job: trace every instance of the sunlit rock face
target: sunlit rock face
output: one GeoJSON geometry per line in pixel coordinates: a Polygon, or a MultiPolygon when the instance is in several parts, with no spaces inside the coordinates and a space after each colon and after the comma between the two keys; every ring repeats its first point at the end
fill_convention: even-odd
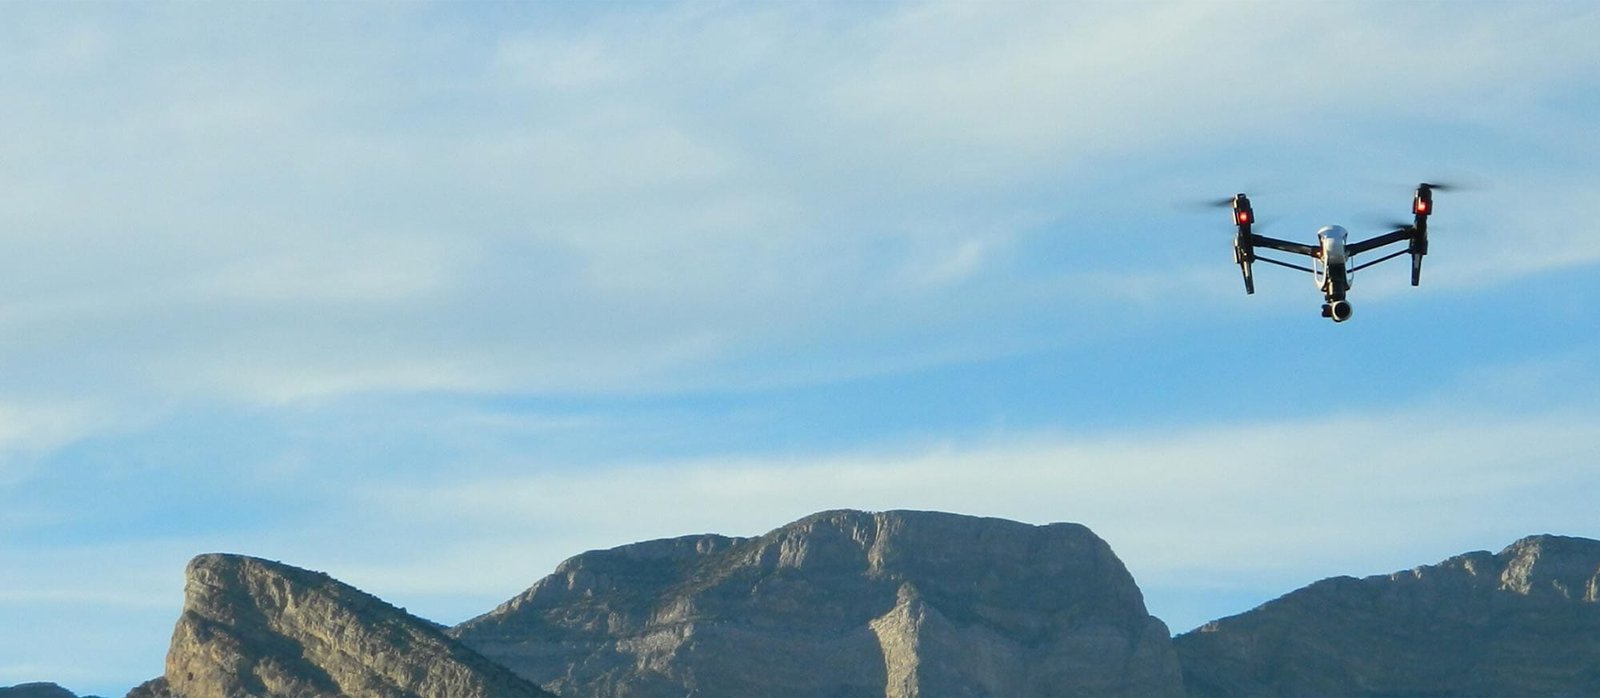
{"type": "Polygon", "coordinates": [[[169,648],[164,677],[135,689],[135,695],[192,697],[213,696],[519,696],[546,695],[543,691],[446,636],[438,627],[328,576],[260,559],[231,555],[202,555],[188,565],[185,603],[169,648]]]}
{"type": "Polygon", "coordinates": [[[938,513],[837,511],[813,515],[754,539],[706,535],[648,542],[575,556],[524,593],[451,631],[464,643],[552,691],[565,695],[961,696],[966,695],[1178,695],[1183,688],[1166,625],[1148,614],[1133,579],[1105,542],[1078,524],[1035,525],[938,513]]]}
{"type": "Polygon", "coordinates": [[[1600,695],[1600,541],[1547,535],[1524,538],[1496,554],[1473,552],[1409,571],[1360,579],[1345,577],[1327,579],[1291,593],[1247,613],[1216,621],[1175,639],[1191,696],[1359,696],[1382,695],[1478,696],[1600,695]]]}

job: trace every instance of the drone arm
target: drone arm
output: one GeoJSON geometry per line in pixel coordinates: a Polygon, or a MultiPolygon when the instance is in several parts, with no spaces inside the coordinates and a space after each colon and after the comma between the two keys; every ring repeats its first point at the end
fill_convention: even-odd
{"type": "MultiPolygon", "coordinates": [[[[1379,248],[1398,242],[1412,240],[1417,229],[1413,227],[1407,227],[1363,241],[1352,243],[1346,246],[1347,253],[1353,255],[1379,248]]],[[[1362,266],[1369,266],[1375,262],[1362,266]]]]}
{"type": "Polygon", "coordinates": [[[1408,249],[1402,249],[1394,252],[1374,260],[1354,266],[1348,271],[1351,273],[1412,252],[1408,249]]]}
{"type": "Polygon", "coordinates": [[[1312,268],[1298,265],[1277,260],[1271,258],[1256,256],[1253,261],[1264,262],[1288,268],[1315,274],[1316,272],[1312,268]]]}
{"type": "Polygon", "coordinates": [[[1291,253],[1314,257],[1319,254],[1319,248],[1312,246],[1259,235],[1251,234],[1250,241],[1252,245],[1269,248],[1291,253]]]}

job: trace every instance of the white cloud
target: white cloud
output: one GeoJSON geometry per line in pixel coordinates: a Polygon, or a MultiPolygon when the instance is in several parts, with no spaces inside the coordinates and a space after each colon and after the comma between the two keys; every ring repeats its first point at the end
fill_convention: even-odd
{"type": "MultiPolygon", "coordinates": [[[[1600,233],[1594,221],[1600,220],[1600,207],[1591,194],[1600,184],[1600,176],[1573,173],[1554,176],[1513,173],[1515,179],[1486,190],[1454,195],[1440,203],[1451,208],[1440,214],[1439,234],[1430,234],[1432,248],[1451,246],[1458,250],[1442,249],[1455,268],[1441,269],[1441,279],[1459,286],[1479,286],[1559,269],[1600,264],[1600,233]]],[[[1600,137],[1586,144],[1573,143],[1573,149],[1600,154],[1600,137]]]]}
{"type": "Polygon", "coordinates": [[[35,460],[40,456],[89,434],[108,427],[110,422],[105,409],[86,402],[11,401],[0,403],[0,486],[11,485],[33,475],[35,460]]]}
{"type": "Polygon", "coordinates": [[[919,6],[887,18],[854,44],[868,56],[867,67],[839,83],[835,109],[845,118],[857,117],[891,140],[928,148],[1000,154],[1005,161],[1035,169],[1045,161],[1089,153],[1133,155],[1216,139],[1222,143],[1319,137],[1318,130],[1364,113],[1392,121],[1437,117],[1443,109],[1454,119],[1532,109],[1538,93],[1560,88],[1573,78],[1592,78],[1597,50],[1581,36],[1600,19],[1572,8],[1511,6],[1461,13],[1432,5],[1384,6],[1345,4],[1179,4],[1102,7],[1054,4],[965,5],[952,3],[919,6]],[[1528,52],[1504,37],[1521,32],[1542,35],[1549,43],[1540,51],[1528,52]]]}
{"type": "MultiPolygon", "coordinates": [[[[1537,110],[1538,96],[1592,73],[1589,14],[1548,22],[1563,9],[1501,9],[1432,18],[1433,9],[1287,5],[954,5],[661,7],[542,27],[412,24],[403,10],[354,41],[339,29],[371,18],[360,11],[328,12],[298,36],[293,50],[250,32],[199,43],[203,23],[176,13],[81,28],[81,37],[18,62],[25,83],[0,85],[20,105],[0,173],[0,219],[15,272],[0,276],[1,328],[56,358],[17,365],[28,373],[96,373],[106,389],[205,391],[273,402],[290,395],[417,389],[598,390],[731,380],[721,366],[782,354],[791,379],[918,366],[933,356],[973,357],[990,338],[1002,353],[1041,339],[1006,323],[1062,304],[1119,306],[1208,293],[1205,276],[1086,255],[1022,273],[1018,250],[1044,235],[1076,240],[1140,232],[1131,218],[1108,228],[1103,211],[1147,209],[1149,189],[1084,183],[1141,178],[1115,164],[1174,159],[1255,133],[1302,158],[1317,130],[1352,113],[1415,121],[1441,110],[1501,133],[1537,110]],[[118,65],[116,77],[46,71],[47,54],[118,65]],[[1544,51],[1519,51],[1497,30],[1520,27],[1547,33],[1544,51]],[[85,372],[86,346],[114,346],[125,355],[85,372]],[[76,96],[113,87],[111,107],[76,96]],[[1419,38],[1407,27],[1425,18],[1433,29],[1419,38]]],[[[1594,258],[1576,235],[1535,247],[1563,260],[1594,258]]],[[[262,9],[251,21],[283,30],[295,13],[262,9]]],[[[1100,331],[1072,314],[1060,334],[1100,331]]],[[[1517,274],[1550,268],[1530,256],[1517,274]]]]}
{"type": "Polygon", "coordinates": [[[419,538],[473,543],[436,545],[448,562],[412,555],[385,562],[349,562],[377,588],[400,594],[445,593],[509,596],[575,552],[653,538],[705,532],[752,536],[805,514],[832,508],[944,510],[1042,523],[1065,520],[1085,523],[1108,541],[1144,584],[1189,588],[1266,587],[1281,592],[1332,573],[1382,573],[1386,566],[1432,562],[1415,556],[1463,552],[1461,545],[1490,547],[1539,531],[1595,536],[1586,505],[1596,493],[1587,481],[1600,436],[1585,413],[1567,412],[1506,417],[1448,407],[1426,407],[1376,415],[1334,414],[1321,419],[1186,427],[1174,432],[1132,432],[1093,437],[1047,434],[964,443],[927,444],[817,455],[728,457],[614,466],[582,471],[537,470],[537,474],[412,485],[393,482],[366,487],[351,515],[373,530],[391,530],[415,550],[419,538]],[[1523,513],[1486,519],[1485,511],[1509,509],[1523,513]],[[465,566],[483,571],[467,578],[456,572],[465,566]]]}

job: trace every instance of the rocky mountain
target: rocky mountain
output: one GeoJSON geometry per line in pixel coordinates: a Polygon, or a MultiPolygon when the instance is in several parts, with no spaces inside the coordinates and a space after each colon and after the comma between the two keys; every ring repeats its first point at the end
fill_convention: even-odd
{"type": "MultiPolygon", "coordinates": [[[[1394,575],[1324,580],[1172,640],[1163,624],[1148,614],[1133,579],[1104,541],[1076,523],[1042,526],[940,513],[835,511],[816,514],[753,539],[705,535],[653,541],[579,555],[492,612],[446,630],[324,575],[246,556],[203,555],[190,563],[183,611],[172,636],[165,675],[133,690],[129,698],[181,696],[479,696],[562,695],[1193,695],[1197,696],[1600,695],[1600,541],[1546,535],[1522,539],[1498,553],[1472,552],[1394,575]]],[[[0,696],[72,696],[52,683],[0,688],[0,696]]]]}
{"type": "Polygon", "coordinates": [[[548,694],[446,636],[438,626],[418,618],[328,576],[260,559],[231,555],[201,555],[188,565],[185,603],[171,640],[164,676],[135,689],[133,696],[531,696],[548,694]]]}
{"type": "Polygon", "coordinates": [[[1496,554],[1473,552],[1405,572],[1359,579],[1344,577],[1323,580],[1240,615],[1216,621],[1175,639],[1189,694],[1198,696],[1371,696],[1600,695],[1600,541],[1546,535],[1524,538],[1496,554]]]}
{"type": "Polygon", "coordinates": [[[753,539],[706,535],[654,541],[578,555],[498,609],[452,629],[465,645],[562,695],[1142,695],[1179,695],[1183,687],[1166,625],[1148,614],[1134,580],[1106,543],[1081,525],[1038,525],[937,513],[836,511],[811,516],[753,539]]]}

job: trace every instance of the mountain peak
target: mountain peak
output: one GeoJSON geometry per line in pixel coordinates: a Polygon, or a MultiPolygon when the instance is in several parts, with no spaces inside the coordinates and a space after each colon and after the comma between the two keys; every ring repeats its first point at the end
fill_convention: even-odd
{"type": "Polygon", "coordinates": [[[550,689],[572,694],[1062,694],[1171,694],[1181,690],[1166,626],[1148,614],[1132,577],[1103,541],[1079,525],[1035,526],[1018,522],[931,512],[835,510],[814,514],[754,538],[688,536],[587,553],[567,560],[551,575],[500,608],[452,630],[462,641],[550,689]]]}
{"type": "Polygon", "coordinates": [[[1497,557],[1505,559],[1505,566],[1500,578],[1502,588],[1526,596],[1547,594],[1563,599],[1593,603],[1600,602],[1600,541],[1588,539],[1544,534],[1520,539],[1503,550],[1497,557]]]}
{"type": "Polygon", "coordinates": [[[541,690],[448,638],[437,626],[323,574],[259,558],[225,554],[208,554],[195,557],[187,567],[185,602],[169,648],[164,678],[138,689],[149,695],[293,695],[478,696],[543,695],[541,690]]]}

